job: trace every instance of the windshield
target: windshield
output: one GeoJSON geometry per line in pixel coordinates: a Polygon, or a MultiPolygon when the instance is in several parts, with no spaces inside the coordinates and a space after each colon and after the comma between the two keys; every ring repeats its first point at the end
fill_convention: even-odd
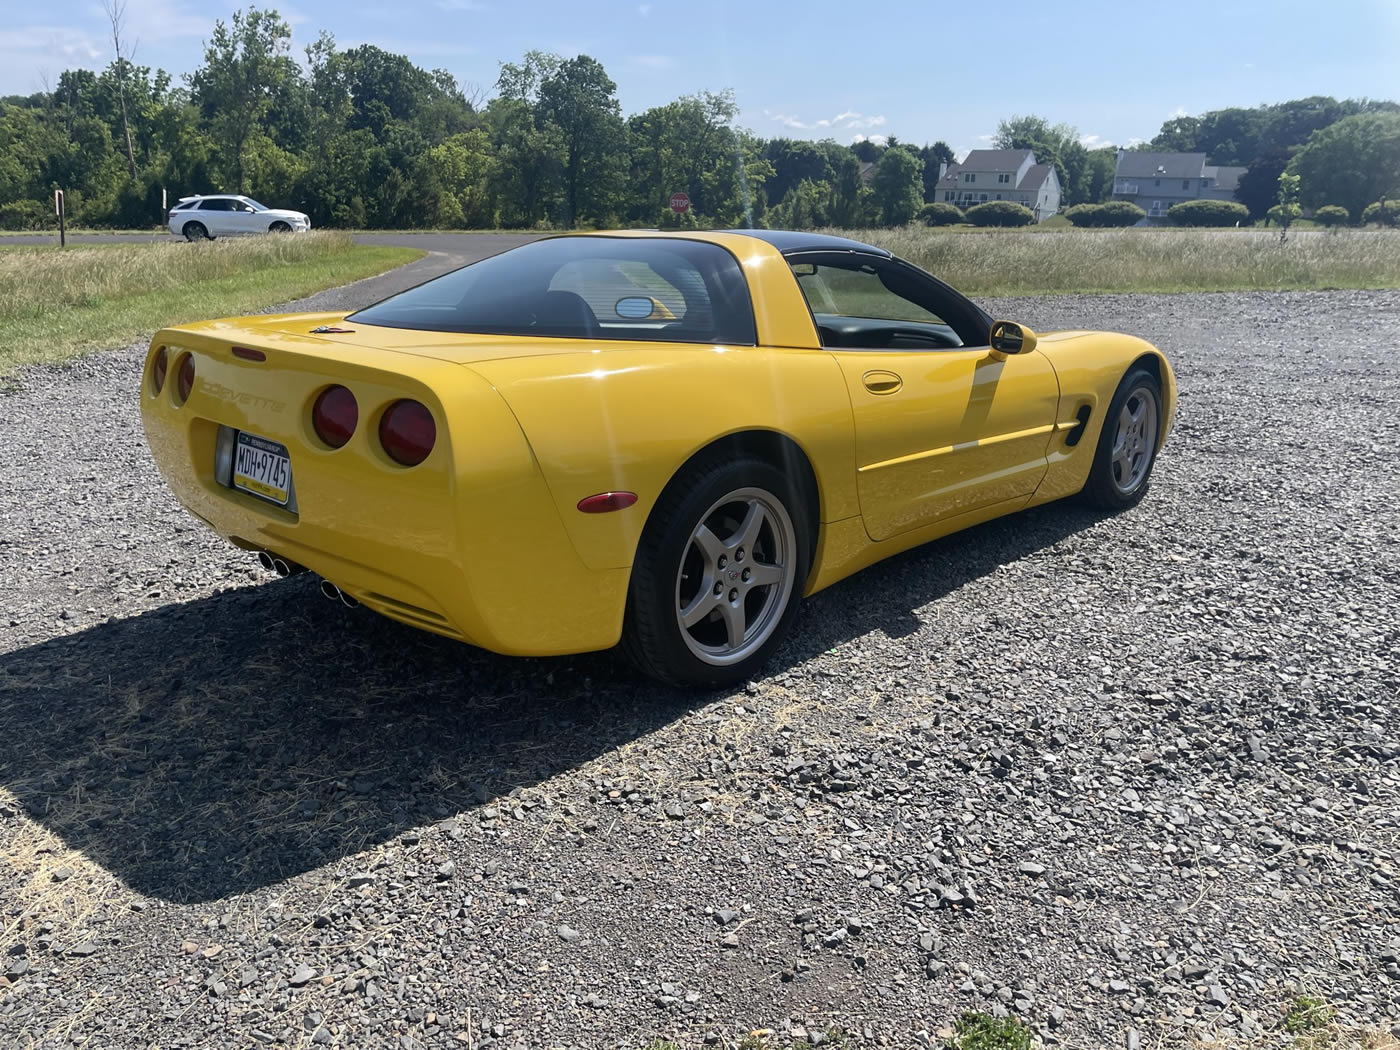
{"type": "Polygon", "coordinates": [[[571,236],[541,240],[461,268],[353,314],[347,320],[370,325],[436,331],[559,338],[587,338],[754,345],[757,339],[746,280],[735,258],[717,245],[684,239],[571,236]]]}

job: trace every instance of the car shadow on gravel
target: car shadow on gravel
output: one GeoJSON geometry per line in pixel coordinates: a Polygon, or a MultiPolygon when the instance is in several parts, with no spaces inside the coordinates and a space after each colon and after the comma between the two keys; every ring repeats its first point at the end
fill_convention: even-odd
{"type": "MultiPolygon", "coordinates": [[[[537,661],[494,656],[326,601],[310,574],[154,610],[15,651],[0,661],[0,779],[31,817],[143,895],[179,902],[216,901],[358,854],[413,827],[456,815],[580,766],[678,719],[716,697],[660,688],[642,681],[611,653],[537,661]]],[[[813,598],[769,674],[801,676],[803,662],[873,630],[900,638],[920,626],[915,611],[975,578],[1090,526],[1098,516],[1073,506],[1051,506],[994,522],[890,560],[813,598]]]]}

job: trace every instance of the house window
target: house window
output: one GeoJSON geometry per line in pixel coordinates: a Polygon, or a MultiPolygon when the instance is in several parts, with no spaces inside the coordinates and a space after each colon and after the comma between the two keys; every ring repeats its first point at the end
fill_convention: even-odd
{"type": "Polygon", "coordinates": [[[954,200],[954,191],[945,191],[945,196],[944,198],[945,202],[954,200]]]}
{"type": "Polygon", "coordinates": [[[1149,215],[1154,216],[1161,216],[1163,213],[1162,202],[1159,200],[1154,200],[1149,211],[1149,215]]]}
{"type": "Polygon", "coordinates": [[[988,200],[988,193],[980,193],[978,200],[984,202],[988,200]]]}
{"type": "Polygon", "coordinates": [[[976,178],[975,173],[964,173],[964,181],[967,183],[974,183],[976,178]]]}
{"type": "Polygon", "coordinates": [[[1000,193],[996,193],[996,199],[998,200],[1002,200],[1004,196],[1000,193]]]}
{"type": "Polygon", "coordinates": [[[1161,180],[1159,179],[1155,179],[1154,182],[1154,186],[1156,187],[1160,187],[1161,185],[1161,180]]]}
{"type": "Polygon", "coordinates": [[[1182,180],[1182,190],[1189,190],[1191,187],[1189,178],[1182,180]]]}
{"type": "Polygon", "coordinates": [[[998,184],[1006,184],[1010,182],[1011,178],[1010,174],[998,174],[998,184]]]}

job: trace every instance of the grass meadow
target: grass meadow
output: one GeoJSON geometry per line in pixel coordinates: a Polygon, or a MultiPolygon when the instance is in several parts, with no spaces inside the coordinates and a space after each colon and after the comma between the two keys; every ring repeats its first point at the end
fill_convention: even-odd
{"type": "Polygon", "coordinates": [[[995,230],[951,236],[936,229],[912,226],[896,229],[826,231],[883,247],[935,274],[968,295],[1006,296],[1060,293],[1112,293],[1400,288],[1400,230],[1377,230],[1292,232],[1283,244],[1276,231],[1170,229],[1056,230],[1029,237],[1019,232],[995,230]]]}
{"type": "Polygon", "coordinates": [[[417,249],[357,245],[344,233],[314,232],[305,235],[232,239],[195,243],[112,244],[68,247],[5,247],[0,241],[0,377],[23,365],[62,360],[91,349],[123,345],[145,337],[165,325],[249,312],[382,272],[422,256],[417,249]]]}

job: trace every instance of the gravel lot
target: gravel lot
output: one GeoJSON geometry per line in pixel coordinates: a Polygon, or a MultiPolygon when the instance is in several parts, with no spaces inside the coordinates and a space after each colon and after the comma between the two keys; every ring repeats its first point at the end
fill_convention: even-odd
{"type": "MultiPolygon", "coordinates": [[[[761,1026],[779,1048],[839,1024],[861,1045],[928,1046],[965,1009],[1019,1014],[1049,1042],[1134,1049],[1202,1037],[1268,1038],[1299,989],[1333,1000],[1344,1023],[1386,1030],[1400,1022],[1400,415],[1400,292],[1039,298],[991,305],[1038,328],[1107,327],[1146,335],[1173,356],[1183,391],[1178,424],[1143,505],[1113,519],[1061,504],[991,524],[890,561],[815,598],[770,675],[731,695],[689,696],[643,685],[610,655],[531,661],[496,658],[321,599],[310,577],[276,581],[179,510],[149,463],[134,402],[141,347],[27,374],[0,403],[0,1045],[41,1046],[637,1047],[662,1034],[685,1046],[724,1045],[761,1026]]],[[[317,308],[378,298],[403,274],[315,297],[317,308]]]]}

